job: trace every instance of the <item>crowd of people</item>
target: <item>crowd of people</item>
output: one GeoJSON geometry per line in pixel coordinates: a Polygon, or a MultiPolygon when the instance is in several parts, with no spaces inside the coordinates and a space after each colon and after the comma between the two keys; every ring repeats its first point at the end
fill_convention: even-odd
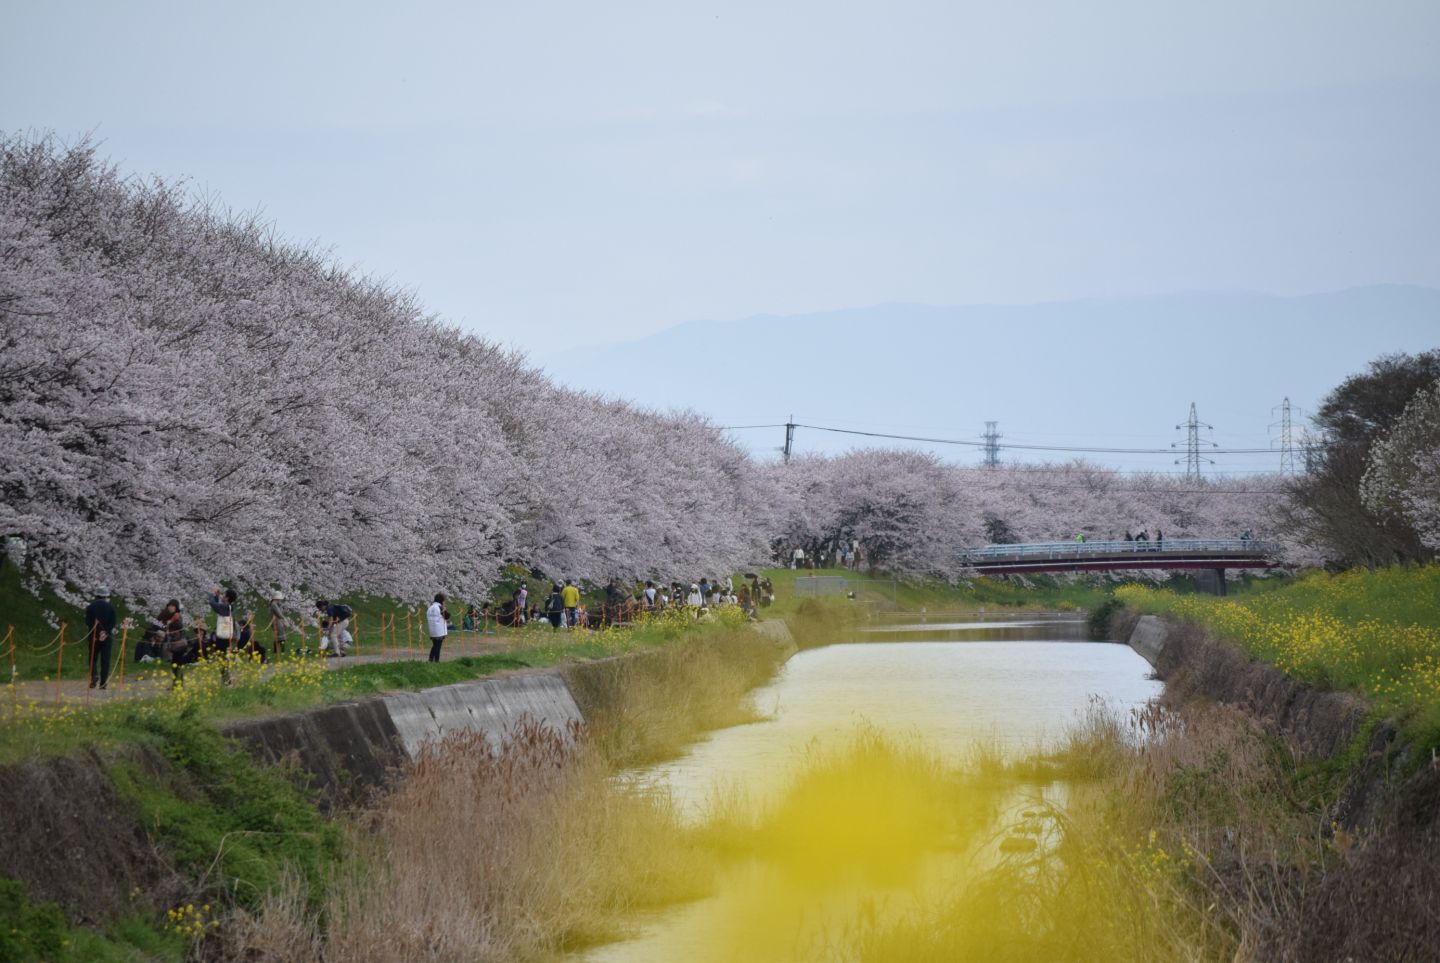
{"type": "MultiPolygon", "coordinates": [[[[207,605],[214,617],[213,627],[199,614],[187,621],[180,600],[171,598],[159,612],[150,617],[134,650],[135,661],[144,664],[164,664],[170,666],[175,684],[182,682],[184,667],[212,657],[233,658],[243,653],[264,663],[270,656],[260,637],[257,612],[240,612],[237,591],[216,586],[207,594],[207,605]]],[[[120,622],[107,585],[99,586],[85,612],[91,688],[107,689],[114,654],[113,643],[120,622]]],[[[317,598],[312,619],[321,655],[346,656],[354,645],[348,628],[354,612],[347,604],[317,598]]],[[[275,654],[284,653],[292,633],[304,634],[303,617],[287,609],[283,592],[272,592],[268,600],[269,632],[275,654]]]]}
{"type": "MultiPolygon", "coordinates": [[[[596,607],[585,606],[580,589],[571,579],[552,583],[544,602],[536,602],[523,582],[498,606],[488,602],[466,606],[461,626],[464,631],[484,632],[491,627],[513,627],[547,623],[555,630],[628,624],[643,612],[661,612],[679,606],[698,619],[717,606],[736,605],[750,618],[774,600],[774,587],[769,579],[748,572],[738,586],[732,576],[723,580],[703,578],[687,587],[680,581],[658,586],[655,581],[636,582],[630,592],[611,579],[596,607]]],[[[265,663],[270,656],[260,637],[261,624],[255,611],[240,612],[239,593],[216,585],[206,596],[213,624],[200,614],[187,621],[180,600],[172,599],[149,620],[133,654],[139,663],[169,665],[176,686],[183,681],[184,667],[208,658],[232,659],[243,654],[265,663]]],[[[107,585],[100,585],[85,611],[91,688],[107,689],[119,620],[107,585]]],[[[339,658],[350,654],[354,644],[349,628],[355,612],[343,602],[316,599],[312,620],[320,654],[339,658]]],[[[305,638],[304,618],[287,607],[284,594],[276,590],[268,597],[268,633],[276,656],[285,652],[293,633],[305,638]]],[[[426,632],[431,642],[429,661],[439,662],[443,644],[452,626],[445,594],[437,593],[426,611],[426,632]]],[[[222,673],[228,683],[228,668],[222,667],[222,673]]]]}
{"type": "Polygon", "coordinates": [[[817,568],[839,568],[849,570],[858,570],[864,562],[864,548],[859,540],[832,539],[828,540],[814,540],[801,544],[792,544],[779,540],[772,547],[773,558],[777,565],[794,569],[817,568]]]}

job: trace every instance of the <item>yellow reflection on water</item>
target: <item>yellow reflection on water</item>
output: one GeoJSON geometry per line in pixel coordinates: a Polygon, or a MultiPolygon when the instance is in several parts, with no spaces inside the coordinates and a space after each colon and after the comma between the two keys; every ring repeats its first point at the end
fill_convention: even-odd
{"type": "MultiPolygon", "coordinates": [[[[949,763],[914,737],[889,737],[870,727],[862,727],[836,747],[812,742],[792,773],[787,790],[771,804],[755,805],[731,792],[719,798],[696,824],[698,837],[724,857],[710,898],[657,914],[634,940],[593,951],[585,957],[594,963],[656,961],[767,961],[856,958],[876,937],[924,918],[971,886],[978,875],[995,869],[1002,841],[1018,838],[1003,831],[1028,805],[1032,823],[1040,787],[1021,787],[997,760],[978,759],[963,767],[949,763]]],[[[1030,852],[1040,845],[1033,837],[1021,841],[1030,852]]]]}

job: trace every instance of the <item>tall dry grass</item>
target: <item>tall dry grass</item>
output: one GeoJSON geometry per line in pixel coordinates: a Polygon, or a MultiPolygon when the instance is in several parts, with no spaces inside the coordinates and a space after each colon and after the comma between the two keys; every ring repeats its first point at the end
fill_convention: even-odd
{"type": "Polygon", "coordinates": [[[745,626],[712,631],[642,655],[577,665],[567,670],[567,682],[588,723],[592,741],[604,758],[617,768],[652,762],[677,755],[699,732],[755,720],[757,713],[746,697],[751,690],[769,680],[787,655],[783,647],[745,626]]]}
{"type": "Polygon", "coordinates": [[[617,767],[674,754],[700,731],[753,718],[744,694],[771,676],[785,655],[775,643],[745,628],[717,629],[649,653],[576,667],[568,680],[589,724],[561,733],[525,721],[496,746],[480,734],[457,733],[427,747],[351,834],[350,858],[335,880],[323,907],[305,906],[300,885],[279,886],[256,915],[237,914],[227,932],[228,955],[252,961],[354,961],[358,963],[467,963],[548,958],[564,949],[614,938],[630,909],[691,899],[703,894],[711,883],[715,854],[682,825],[670,797],[612,778],[617,767]]]}
{"type": "Polygon", "coordinates": [[[578,729],[566,734],[526,722],[496,747],[479,734],[457,733],[427,747],[374,812],[369,834],[354,833],[354,859],[337,880],[323,909],[314,914],[283,889],[243,931],[241,942],[252,960],[341,960],[369,963],[529,960],[617,935],[615,922],[636,906],[695,898],[709,877],[708,857],[686,837],[666,796],[633,790],[612,780],[605,759],[578,729]]]}

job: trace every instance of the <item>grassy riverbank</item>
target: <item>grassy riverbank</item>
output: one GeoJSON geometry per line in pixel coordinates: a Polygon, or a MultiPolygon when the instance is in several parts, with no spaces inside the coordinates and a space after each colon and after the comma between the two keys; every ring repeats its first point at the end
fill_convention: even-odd
{"type": "Polygon", "coordinates": [[[812,596],[805,588],[805,579],[844,578],[846,591],[855,591],[859,605],[878,612],[893,611],[943,613],[970,613],[985,610],[1055,610],[1092,609],[1103,603],[1110,590],[1101,583],[1039,575],[1029,577],[1025,581],[980,577],[953,585],[938,579],[895,579],[883,575],[852,572],[842,569],[794,570],[781,568],[763,570],[762,574],[770,578],[776,587],[777,603],[768,613],[783,617],[793,614],[805,600],[814,597],[820,601],[853,604],[843,594],[812,596]]]}
{"type": "MultiPolygon", "coordinates": [[[[326,672],[314,662],[296,662],[264,676],[255,667],[233,666],[234,687],[221,685],[217,665],[193,671],[181,693],[98,708],[25,711],[1,724],[0,804],[12,833],[34,851],[23,871],[85,919],[106,921],[103,926],[74,927],[46,898],[28,896],[19,884],[0,878],[0,960],[178,960],[188,955],[221,958],[267,947],[276,930],[246,928],[281,904],[294,913],[339,912],[352,884],[372,893],[385,872],[364,828],[377,814],[333,822],[322,817],[304,780],[285,768],[261,767],[218,735],[216,724],[239,715],[303,707],[378,691],[443,684],[508,668],[588,662],[600,657],[636,652],[643,657],[599,662],[576,693],[595,722],[583,744],[590,759],[560,781],[586,787],[589,802],[606,801],[603,783],[614,766],[667,755],[704,728],[748,719],[739,697],[778,666],[786,650],[733,618],[703,623],[678,618],[656,619],[634,629],[562,634],[536,628],[532,644],[489,659],[367,665],[326,672]],[[47,846],[51,814],[69,813],[64,834],[92,853],[77,865],[72,846],[47,846]],[[83,783],[83,803],[76,810],[76,789],[61,789],[67,779],[83,783]],[[66,798],[42,798],[53,790],[66,798]]],[[[552,829],[534,821],[541,808],[520,807],[513,812],[539,847],[557,839],[552,829]]],[[[432,849],[436,822],[456,819],[448,792],[423,814],[432,849]]],[[[568,940],[601,924],[577,918],[553,931],[568,940]]],[[[531,732],[521,740],[552,753],[540,770],[556,763],[554,741],[531,732]]],[[[586,837],[570,850],[577,853],[624,820],[609,828],[585,822],[586,837]]],[[[415,784],[402,782],[410,794],[393,812],[415,815],[415,784]]],[[[580,916],[596,920],[614,915],[580,899],[580,916]]],[[[453,838],[475,839],[478,821],[468,826],[447,825],[453,838]]],[[[608,805],[644,814],[647,807],[613,799],[608,805]]],[[[521,794],[530,803],[547,783],[543,778],[521,794]]],[[[479,833],[502,848],[517,837],[479,833]]],[[[521,917],[534,909],[534,902],[513,903],[521,917]]],[[[557,889],[565,904],[576,903],[573,892],[557,889]]]]}
{"type": "Polygon", "coordinates": [[[1160,589],[1122,585],[1114,596],[1126,605],[1148,614],[1166,614],[1193,620],[1238,643],[1247,652],[1299,678],[1324,687],[1356,690],[1364,695],[1378,713],[1395,717],[1427,744],[1440,744],[1440,565],[1352,571],[1335,575],[1315,571],[1268,589],[1260,582],[1239,597],[1227,598],[1177,594],[1160,589]]]}

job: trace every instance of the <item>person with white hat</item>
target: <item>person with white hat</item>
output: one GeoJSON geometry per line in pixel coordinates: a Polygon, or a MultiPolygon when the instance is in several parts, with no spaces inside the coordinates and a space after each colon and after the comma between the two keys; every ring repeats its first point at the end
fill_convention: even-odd
{"type": "Polygon", "coordinates": [[[110,590],[103,584],[96,589],[95,598],[85,610],[85,620],[90,650],[90,675],[89,688],[95,688],[106,689],[109,677],[113,637],[118,620],[117,613],[110,601],[110,590]]]}

